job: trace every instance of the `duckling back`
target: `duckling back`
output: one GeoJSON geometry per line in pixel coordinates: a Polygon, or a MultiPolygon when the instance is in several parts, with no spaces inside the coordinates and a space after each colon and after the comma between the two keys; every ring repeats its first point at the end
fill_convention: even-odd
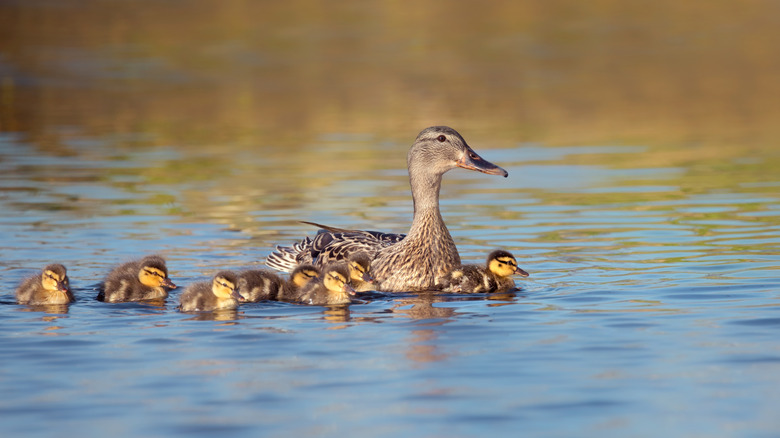
{"type": "Polygon", "coordinates": [[[238,290],[247,302],[256,302],[264,300],[276,300],[283,283],[283,280],[278,276],[266,270],[250,270],[241,273],[238,279],[238,290]]]}
{"type": "Polygon", "coordinates": [[[214,276],[213,281],[195,283],[187,287],[182,293],[180,297],[180,310],[184,312],[221,310],[226,309],[236,309],[239,304],[239,296],[236,292],[237,276],[233,273],[229,271],[223,271],[214,276]]]}
{"type": "Polygon", "coordinates": [[[114,302],[138,301],[168,298],[168,290],[176,287],[168,277],[168,270],[164,259],[159,256],[148,256],[139,260],[128,262],[117,267],[109,273],[101,287],[101,290],[97,298],[99,301],[114,302]]]}
{"type": "Polygon", "coordinates": [[[445,292],[458,293],[487,293],[496,291],[499,288],[495,278],[485,267],[474,265],[464,265],[453,271],[441,281],[442,290],[445,292]]]}
{"type": "Polygon", "coordinates": [[[38,305],[61,304],[66,304],[76,301],[70,289],[69,280],[64,266],[60,264],[52,264],[45,267],[40,274],[25,279],[16,291],[16,299],[19,304],[38,305]]]}

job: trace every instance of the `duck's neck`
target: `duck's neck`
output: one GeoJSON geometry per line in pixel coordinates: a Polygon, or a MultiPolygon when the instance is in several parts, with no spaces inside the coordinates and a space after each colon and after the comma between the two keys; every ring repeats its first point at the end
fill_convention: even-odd
{"type": "MultiPolygon", "coordinates": [[[[410,180],[413,198],[414,208],[414,214],[412,226],[407,237],[416,237],[425,230],[429,230],[432,228],[441,228],[446,231],[447,229],[443,221],[439,208],[439,197],[442,178],[442,174],[426,173],[419,173],[410,175],[410,180]]],[[[449,232],[445,233],[449,238],[449,232]]]]}

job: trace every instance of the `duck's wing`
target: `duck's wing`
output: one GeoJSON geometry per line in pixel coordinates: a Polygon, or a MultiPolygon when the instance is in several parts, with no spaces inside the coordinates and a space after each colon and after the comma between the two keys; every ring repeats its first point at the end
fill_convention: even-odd
{"type": "Polygon", "coordinates": [[[381,249],[399,242],[405,238],[404,234],[385,233],[374,231],[350,230],[331,227],[309,222],[304,222],[321,228],[313,239],[307,237],[289,247],[277,246],[277,250],[267,257],[266,266],[286,272],[291,272],[297,265],[308,263],[321,267],[331,262],[342,260],[346,260],[349,255],[355,252],[366,251],[372,258],[381,249]]]}
{"type": "Polygon", "coordinates": [[[338,234],[361,235],[370,240],[375,240],[382,243],[392,244],[397,243],[404,239],[406,236],[405,234],[387,233],[376,231],[349,229],[345,229],[302,220],[301,222],[319,228],[318,235],[324,233],[338,234]]]}
{"type": "Polygon", "coordinates": [[[266,260],[266,265],[274,269],[284,272],[292,272],[300,263],[298,260],[300,255],[301,256],[309,253],[309,249],[312,243],[312,239],[305,237],[302,241],[295,243],[291,246],[277,246],[275,251],[268,256],[266,260]]]}

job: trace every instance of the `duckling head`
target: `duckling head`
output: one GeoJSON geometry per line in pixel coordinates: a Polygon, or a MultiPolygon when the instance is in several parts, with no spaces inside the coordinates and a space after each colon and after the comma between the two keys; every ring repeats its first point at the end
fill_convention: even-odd
{"type": "Polygon", "coordinates": [[[371,262],[368,253],[362,251],[360,252],[354,253],[349,256],[347,261],[349,269],[350,277],[353,280],[360,282],[374,283],[374,279],[369,272],[371,262]]]}
{"type": "Polygon", "coordinates": [[[311,280],[320,276],[320,272],[315,266],[308,264],[298,265],[292,272],[291,275],[291,279],[294,284],[299,288],[304,286],[311,280]]]}
{"type": "Polygon", "coordinates": [[[518,267],[515,257],[509,252],[502,250],[495,250],[487,258],[488,269],[494,274],[500,277],[507,277],[516,274],[526,277],[530,275],[525,271],[518,267]]]}
{"type": "Polygon", "coordinates": [[[237,288],[237,277],[233,272],[227,271],[221,271],[214,276],[212,284],[212,291],[218,298],[223,299],[233,298],[239,301],[245,301],[244,297],[239,292],[237,288]]]}
{"type": "Polygon", "coordinates": [[[52,264],[47,266],[43,269],[41,282],[44,289],[48,291],[65,293],[69,291],[69,281],[65,266],[58,264],[52,264]]]}
{"type": "Polygon", "coordinates": [[[175,289],[177,287],[168,277],[168,271],[164,259],[158,256],[148,256],[141,260],[141,267],[138,274],[138,278],[143,285],[154,288],[163,287],[171,289],[175,289]]]}
{"type": "Polygon", "coordinates": [[[324,270],[323,279],[324,285],[330,294],[344,294],[355,295],[355,290],[349,285],[348,281],[350,277],[348,266],[344,262],[339,262],[328,265],[324,270]]]}
{"type": "Polygon", "coordinates": [[[407,160],[410,173],[426,172],[440,175],[455,167],[459,167],[470,170],[475,170],[483,173],[507,177],[508,173],[502,168],[482,158],[471,148],[457,131],[447,126],[434,126],[425,129],[420,133],[408,153],[407,160]]]}

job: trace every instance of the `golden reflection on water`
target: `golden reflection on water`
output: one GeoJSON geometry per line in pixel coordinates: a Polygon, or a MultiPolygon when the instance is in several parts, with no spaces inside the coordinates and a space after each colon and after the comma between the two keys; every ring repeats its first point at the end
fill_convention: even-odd
{"type": "Polygon", "coordinates": [[[282,145],[298,149],[322,133],[373,133],[398,139],[411,137],[424,126],[443,122],[472,131],[502,147],[518,139],[558,144],[658,142],[687,145],[703,141],[720,144],[759,143],[777,139],[780,59],[775,50],[780,34],[775,3],[756,1],[749,8],[737,2],[680,2],[661,0],[651,5],[608,0],[595,2],[549,1],[475,3],[460,0],[446,4],[425,0],[413,3],[349,1],[326,5],[308,0],[278,3],[227,0],[180,3],[139,0],[119,3],[90,0],[77,2],[16,2],[0,4],[0,26],[4,50],[0,81],[1,131],[23,131],[45,150],[67,152],[66,142],[74,135],[115,135],[113,147],[131,148],[140,143],[194,147],[266,148],[270,152],[282,145]]]}

